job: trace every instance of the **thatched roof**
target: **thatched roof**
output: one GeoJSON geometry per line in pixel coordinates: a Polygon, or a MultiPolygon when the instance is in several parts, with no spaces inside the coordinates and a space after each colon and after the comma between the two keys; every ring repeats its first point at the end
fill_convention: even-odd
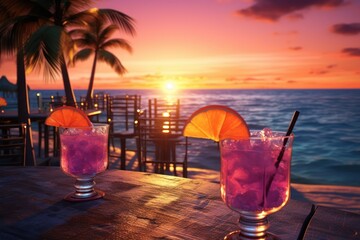
{"type": "Polygon", "coordinates": [[[17,92],[17,85],[10,82],[6,77],[7,76],[1,76],[0,81],[0,92],[8,93],[17,92]]]}
{"type": "MultiPolygon", "coordinates": [[[[8,80],[6,76],[1,76],[0,81],[0,93],[1,91],[4,95],[11,96],[13,94],[17,94],[17,84],[12,83],[8,80]]],[[[29,84],[28,86],[27,84],[28,92],[30,89],[29,84]]]]}

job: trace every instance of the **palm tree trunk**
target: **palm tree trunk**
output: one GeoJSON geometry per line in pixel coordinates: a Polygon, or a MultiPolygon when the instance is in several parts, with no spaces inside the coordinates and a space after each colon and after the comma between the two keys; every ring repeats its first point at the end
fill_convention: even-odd
{"type": "Polygon", "coordinates": [[[16,62],[17,60],[17,90],[18,110],[18,114],[19,122],[26,123],[26,152],[25,166],[32,166],[36,165],[35,158],[35,154],[33,145],[32,134],[30,115],[30,110],[28,96],[28,90],[26,82],[25,68],[24,61],[24,54],[22,49],[19,49],[18,52],[16,62]]]}
{"type": "Polygon", "coordinates": [[[98,51],[95,51],[95,54],[92,69],[89,83],[87,93],[86,99],[88,106],[92,108],[93,106],[93,101],[92,103],[93,95],[93,89],[95,73],[97,63],[97,59],[98,51]]]}
{"type": "Polygon", "coordinates": [[[73,106],[77,107],[76,103],[76,99],[74,93],[72,89],[68,72],[67,68],[63,54],[61,54],[60,59],[61,70],[63,79],[64,88],[66,99],[66,105],[73,106]]]}

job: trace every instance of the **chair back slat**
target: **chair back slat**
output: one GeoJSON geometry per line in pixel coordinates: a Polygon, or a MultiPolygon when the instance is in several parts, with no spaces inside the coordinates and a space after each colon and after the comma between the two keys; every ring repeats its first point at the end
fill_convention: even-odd
{"type": "Polygon", "coordinates": [[[135,131],[137,125],[137,121],[139,113],[139,109],[141,108],[141,96],[137,95],[126,95],[122,96],[112,96],[108,98],[107,103],[107,120],[110,125],[110,132],[125,131],[135,131]]]}
{"type": "Polygon", "coordinates": [[[163,99],[159,99],[155,98],[153,99],[149,99],[148,102],[148,117],[151,118],[155,118],[162,117],[166,116],[174,118],[180,118],[180,99],[179,99],[172,101],[163,99]]]}
{"type": "Polygon", "coordinates": [[[102,111],[105,111],[107,107],[107,100],[109,95],[104,93],[96,93],[93,97],[91,103],[88,103],[86,99],[86,96],[80,96],[80,105],[79,107],[84,110],[91,109],[98,109],[102,111]]]}
{"type": "MultiPolygon", "coordinates": [[[[109,125],[109,157],[120,157],[120,169],[126,170],[126,151],[130,150],[127,146],[127,139],[135,140],[137,146],[138,126],[138,118],[140,114],[141,102],[141,95],[119,95],[117,96],[109,96],[107,100],[107,122],[109,125]],[[120,155],[116,152],[116,148],[117,140],[121,141],[120,142],[120,155]],[[115,151],[111,151],[111,147],[115,151]]],[[[141,170],[141,166],[139,163],[139,170],[141,170]]]]}
{"type": "Polygon", "coordinates": [[[25,166],[25,157],[26,135],[26,131],[25,124],[8,124],[6,125],[0,125],[0,166],[25,166]]]}
{"type": "Polygon", "coordinates": [[[64,106],[66,101],[66,97],[57,95],[58,96],[42,97],[38,97],[38,110],[41,111],[47,111],[51,112],[55,109],[59,107],[64,106]]]}

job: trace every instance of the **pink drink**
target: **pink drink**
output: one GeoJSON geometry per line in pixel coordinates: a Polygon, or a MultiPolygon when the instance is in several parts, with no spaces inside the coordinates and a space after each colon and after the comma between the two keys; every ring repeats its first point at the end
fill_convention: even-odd
{"type": "Polygon", "coordinates": [[[221,156],[221,195],[224,202],[232,209],[239,212],[260,212],[264,211],[268,213],[275,212],[285,205],[289,198],[290,180],[290,166],[292,150],[293,135],[289,137],[286,145],[284,149],[284,154],[277,168],[275,164],[283,146],[284,138],[285,133],[273,132],[272,134],[270,130],[265,130],[270,132],[271,136],[265,137],[260,137],[265,132],[252,132],[249,140],[224,140],[220,142],[221,156]]]}
{"type": "Polygon", "coordinates": [[[87,128],[69,128],[61,129],[60,133],[61,145],[61,167],[64,172],[74,177],[93,177],[107,168],[108,160],[108,125],[99,125],[87,128]]]}

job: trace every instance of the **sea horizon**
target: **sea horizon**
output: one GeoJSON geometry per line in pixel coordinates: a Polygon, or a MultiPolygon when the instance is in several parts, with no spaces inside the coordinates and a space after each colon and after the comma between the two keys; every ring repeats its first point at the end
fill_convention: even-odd
{"type": "MultiPolygon", "coordinates": [[[[215,90],[213,91],[220,90],[232,90],[236,91],[241,90],[301,90],[299,91],[306,90],[360,90],[360,88],[178,88],[174,91],[191,90],[204,90],[208,91],[215,90]]],[[[99,91],[120,90],[159,90],[159,88],[110,88],[112,89],[104,88],[96,88],[93,92],[99,91]]],[[[50,88],[38,89],[34,88],[36,89],[30,89],[30,91],[50,91],[54,90],[55,91],[64,91],[64,89],[62,88],[50,88]]],[[[73,91],[83,91],[87,90],[87,88],[74,88],[73,91]]]]}

